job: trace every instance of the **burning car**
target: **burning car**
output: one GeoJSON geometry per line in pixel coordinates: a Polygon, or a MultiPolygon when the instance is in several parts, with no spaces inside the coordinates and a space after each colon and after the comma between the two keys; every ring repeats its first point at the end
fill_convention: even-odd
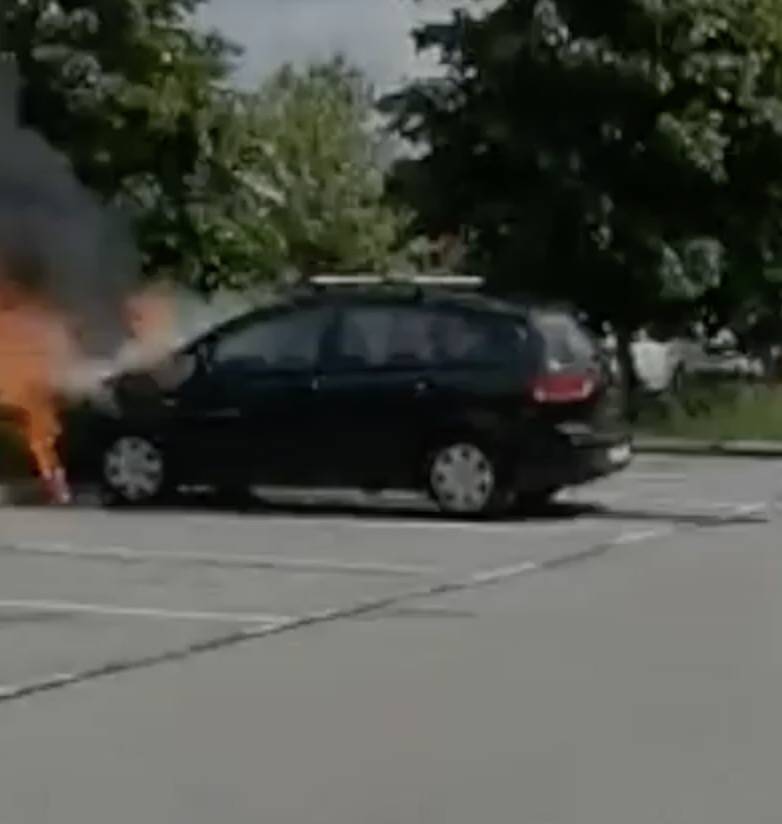
{"type": "Polygon", "coordinates": [[[108,500],[129,504],[149,503],[181,487],[205,487],[242,494],[254,486],[355,488],[374,490],[426,490],[444,512],[471,516],[497,511],[513,500],[544,500],[562,487],[582,483],[622,469],[632,458],[621,388],[588,332],[566,311],[505,303],[483,296],[382,281],[371,287],[304,290],[223,324],[147,367],[124,370],[102,381],[99,392],[72,417],[61,446],[72,478],[98,481],[108,500]]]}

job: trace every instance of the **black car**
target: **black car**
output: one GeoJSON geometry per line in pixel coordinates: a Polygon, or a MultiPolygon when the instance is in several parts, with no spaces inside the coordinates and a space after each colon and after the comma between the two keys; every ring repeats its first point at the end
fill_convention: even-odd
{"type": "Polygon", "coordinates": [[[70,428],[67,450],[70,472],[98,479],[112,499],[128,503],[148,502],[177,487],[204,485],[229,491],[248,490],[252,485],[338,488],[427,490],[443,512],[470,515],[499,511],[515,501],[542,500],[561,489],[617,471],[629,463],[631,452],[620,383],[591,336],[567,310],[508,303],[478,295],[420,287],[309,289],[220,326],[148,371],[123,374],[106,382],[104,396],[70,428]]]}

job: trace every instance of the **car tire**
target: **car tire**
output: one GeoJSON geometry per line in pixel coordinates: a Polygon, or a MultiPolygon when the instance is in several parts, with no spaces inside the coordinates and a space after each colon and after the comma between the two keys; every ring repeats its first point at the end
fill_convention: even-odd
{"type": "Polygon", "coordinates": [[[502,480],[499,465],[491,451],[473,439],[459,438],[442,444],[431,452],[426,467],[427,483],[430,495],[443,514],[464,517],[477,517],[500,514],[510,501],[508,491],[502,480]]]}
{"type": "Polygon", "coordinates": [[[165,452],[159,444],[148,436],[134,433],[120,435],[109,440],[101,451],[100,460],[100,477],[103,502],[108,505],[121,505],[128,506],[150,504],[161,500],[168,489],[170,480],[165,452]]]}

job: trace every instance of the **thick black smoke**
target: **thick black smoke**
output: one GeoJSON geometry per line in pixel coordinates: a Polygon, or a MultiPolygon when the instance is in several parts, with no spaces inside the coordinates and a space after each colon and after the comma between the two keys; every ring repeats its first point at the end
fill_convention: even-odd
{"type": "Polygon", "coordinates": [[[77,327],[84,347],[93,353],[109,351],[122,337],[122,304],[137,280],[137,258],[128,232],[120,219],[111,214],[79,184],[66,159],[36,133],[19,125],[17,117],[18,82],[14,72],[8,65],[0,64],[0,266],[5,277],[23,288],[37,292],[72,319],[77,327]]]}

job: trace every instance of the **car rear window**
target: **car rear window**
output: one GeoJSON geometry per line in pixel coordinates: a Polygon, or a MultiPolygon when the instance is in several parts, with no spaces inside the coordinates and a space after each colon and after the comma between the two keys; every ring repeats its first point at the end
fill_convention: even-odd
{"type": "Polygon", "coordinates": [[[564,312],[545,311],[534,312],[534,323],[543,340],[547,365],[549,369],[558,370],[572,366],[584,365],[593,361],[597,354],[596,344],[587,331],[583,329],[576,319],[564,312]]]}

